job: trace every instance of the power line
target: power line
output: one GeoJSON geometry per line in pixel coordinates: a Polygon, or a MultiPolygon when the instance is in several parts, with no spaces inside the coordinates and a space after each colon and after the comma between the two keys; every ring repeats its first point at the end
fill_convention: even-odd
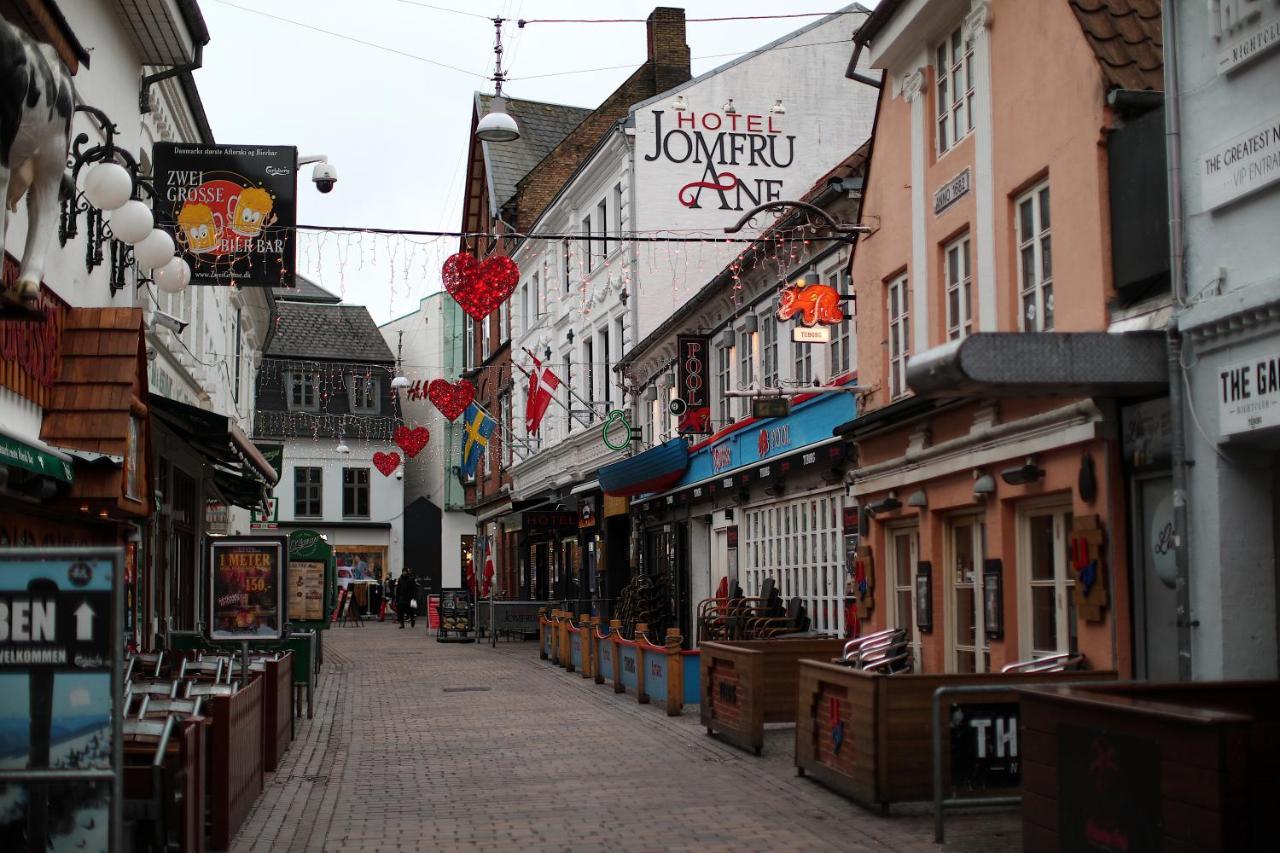
{"type": "Polygon", "coordinates": [[[260,10],[240,5],[229,0],[214,0],[219,4],[327,35],[336,38],[352,42],[393,54],[485,80],[491,79],[489,75],[482,74],[437,61],[426,57],[348,35],[321,28],[301,21],[276,15],[260,10]]]}
{"type": "Polygon", "coordinates": [[[388,235],[490,239],[495,237],[517,240],[584,241],[612,241],[648,243],[752,244],[791,239],[825,242],[852,242],[855,236],[848,234],[825,236],[811,234],[783,236],[785,232],[808,231],[810,226],[780,229],[754,237],[720,236],[660,236],[635,234],[535,233],[514,232],[495,236],[489,232],[443,231],[389,228],[314,225],[299,224],[292,227],[299,231],[336,232],[388,235]]]}
{"type": "Polygon", "coordinates": [[[470,17],[492,22],[492,17],[481,14],[452,8],[445,7],[423,2],[419,0],[396,0],[396,2],[403,4],[470,17]]]}
{"type": "MultiPolygon", "coordinates": [[[[517,81],[523,81],[623,69],[635,68],[639,63],[628,63],[628,64],[577,70],[554,72],[523,76],[512,76],[507,78],[508,82],[517,81]]],[[[795,45],[784,45],[773,48],[773,50],[785,50],[851,43],[851,38],[795,45]]],[[[693,56],[690,61],[695,61],[740,56],[745,51],[734,51],[720,54],[693,56]]]]}
{"type": "MultiPolygon", "coordinates": [[[[755,20],[770,20],[809,17],[822,17],[846,14],[859,14],[861,10],[842,10],[834,12],[815,12],[760,15],[729,16],[700,18],[686,18],[685,23],[701,23],[755,20]]],[[[529,24],[575,24],[598,23],[614,24],[621,23],[648,23],[647,19],[521,19],[516,22],[521,29],[529,24]]]]}

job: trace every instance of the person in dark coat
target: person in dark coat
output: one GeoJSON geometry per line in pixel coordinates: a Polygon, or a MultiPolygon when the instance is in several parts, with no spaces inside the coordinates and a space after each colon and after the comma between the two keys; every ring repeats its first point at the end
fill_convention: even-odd
{"type": "Polygon", "coordinates": [[[405,567],[396,584],[396,599],[399,627],[403,630],[406,616],[410,619],[410,627],[416,627],[416,608],[414,604],[418,597],[418,593],[416,580],[410,572],[409,567],[405,567]]]}

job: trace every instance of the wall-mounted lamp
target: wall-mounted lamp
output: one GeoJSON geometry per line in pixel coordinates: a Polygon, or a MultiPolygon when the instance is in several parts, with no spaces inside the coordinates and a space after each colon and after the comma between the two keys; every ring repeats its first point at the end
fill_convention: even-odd
{"type": "Polygon", "coordinates": [[[902,502],[897,498],[896,491],[891,490],[886,498],[881,501],[868,505],[867,509],[873,514],[877,515],[882,513],[896,510],[902,508],[902,502]]]}
{"type": "Polygon", "coordinates": [[[979,471],[974,472],[975,479],[972,493],[976,496],[986,496],[996,493],[996,485],[994,477],[991,474],[979,471]]]}
{"type": "Polygon", "coordinates": [[[783,103],[782,99],[777,99],[773,105],[768,109],[771,114],[781,115],[786,113],[786,109],[783,103]]]}
{"type": "Polygon", "coordinates": [[[722,107],[722,111],[726,114],[736,114],[737,112],[733,98],[729,98],[722,107]]]}
{"type": "Polygon", "coordinates": [[[656,386],[650,386],[645,389],[643,400],[644,399],[644,403],[651,404],[657,401],[658,392],[656,386]]]}
{"type": "Polygon", "coordinates": [[[344,440],[340,438],[339,443],[335,448],[335,452],[341,454],[348,454],[351,452],[344,440]]]}
{"type": "Polygon", "coordinates": [[[736,337],[732,328],[726,328],[721,334],[719,338],[719,343],[722,348],[730,348],[734,346],[736,341],[736,337]]]}
{"type": "Polygon", "coordinates": [[[575,335],[573,330],[569,329],[566,333],[566,339],[569,345],[571,345],[574,343],[575,335]]]}
{"type": "Polygon", "coordinates": [[[907,500],[907,505],[914,508],[927,508],[927,496],[924,489],[918,489],[911,494],[907,500]]]}
{"type": "Polygon", "coordinates": [[[1024,485],[1036,482],[1045,477],[1045,470],[1037,465],[1032,457],[1028,457],[1023,465],[1002,470],[1000,474],[1002,480],[1010,485],[1024,485]]]}
{"type": "Polygon", "coordinates": [[[752,313],[744,315],[743,322],[742,331],[748,334],[755,334],[758,330],[758,316],[752,313]]]}
{"type": "Polygon", "coordinates": [[[663,388],[673,388],[675,385],[675,379],[674,374],[668,371],[667,373],[663,374],[659,381],[659,386],[663,388]]]}
{"type": "Polygon", "coordinates": [[[544,359],[548,361],[552,358],[552,351],[549,345],[546,345],[544,349],[544,359]]]}
{"type": "Polygon", "coordinates": [[[676,97],[672,104],[672,109],[677,112],[686,112],[689,108],[688,102],[685,95],[681,94],[676,96],[676,97]]]}
{"type": "Polygon", "coordinates": [[[410,387],[411,383],[406,377],[398,373],[393,379],[391,383],[391,388],[395,390],[402,390],[410,387]]]}

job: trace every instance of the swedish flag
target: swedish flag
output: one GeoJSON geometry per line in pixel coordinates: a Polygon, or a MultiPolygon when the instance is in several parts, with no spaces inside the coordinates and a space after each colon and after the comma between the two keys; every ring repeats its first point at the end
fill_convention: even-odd
{"type": "Polygon", "coordinates": [[[464,430],[461,469],[461,473],[466,477],[474,477],[481,454],[486,450],[490,436],[495,427],[495,422],[484,410],[472,402],[464,413],[464,430]]]}

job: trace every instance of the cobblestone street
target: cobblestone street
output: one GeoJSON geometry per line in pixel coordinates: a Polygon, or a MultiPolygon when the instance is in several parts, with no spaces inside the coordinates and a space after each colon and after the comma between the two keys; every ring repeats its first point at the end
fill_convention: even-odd
{"type": "MultiPolygon", "coordinates": [[[[539,660],[535,643],[502,643],[497,647],[437,643],[420,625],[414,632],[375,622],[326,632],[324,674],[317,695],[315,718],[299,721],[298,738],[279,771],[267,776],[265,789],[231,849],[299,853],[330,851],[774,850],[783,851],[936,850],[927,806],[882,818],[794,774],[790,726],[770,731],[762,759],[705,736],[693,707],[677,719],[539,660]]],[[[950,816],[947,851],[1014,851],[1018,843],[1016,811],[950,816]]]]}

